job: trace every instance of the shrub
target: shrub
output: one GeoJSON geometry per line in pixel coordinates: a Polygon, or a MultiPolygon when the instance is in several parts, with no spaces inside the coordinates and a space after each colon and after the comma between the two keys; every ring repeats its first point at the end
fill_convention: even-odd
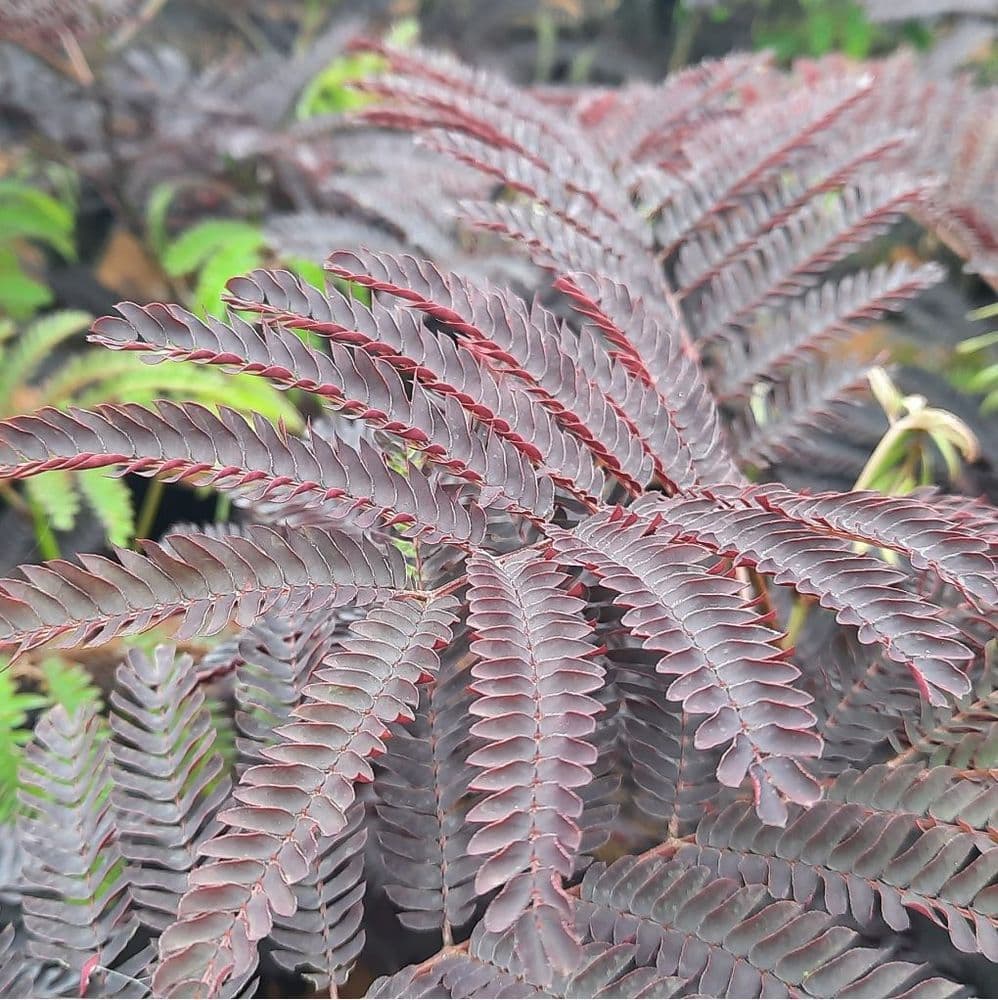
{"type": "Polygon", "coordinates": [[[497,179],[501,197],[458,207],[465,221],[510,235],[556,276],[552,295],[531,300],[412,257],[347,248],[328,256],[326,292],[284,271],[255,271],[228,283],[228,322],[171,306],[126,304],[94,325],[92,339],[110,348],[243,373],[312,393],[338,416],[294,438],[283,427],[177,403],[40,413],[0,424],[0,475],[13,480],[48,470],[116,467],[228,491],[268,523],[175,532],[134,552],[28,567],[0,588],[0,641],[15,652],[91,646],[171,622],[177,640],[239,630],[200,670],[213,676],[236,670],[242,762],[230,792],[215,759],[192,665],[165,649],[124,663],[106,751],[91,716],[50,715],[31,748],[32,810],[25,818],[28,953],[55,954],[84,979],[124,952],[129,985],[149,972],[155,995],[230,995],[251,983],[264,940],[276,964],[342,984],[364,943],[364,896],[383,888],[405,928],[435,932],[444,949],[432,956],[418,936],[402,946],[417,962],[375,984],[371,995],[956,995],[978,975],[959,956],[998,961],[994,772],[928,762],[925,748],[955,743],[970,717],[992,726],[991,702],[971,702],[998,593],[994,561],[998,514],[983,502],[939,495],[803,494],[757,476],[832,418],[846,384],[835,354],[856,323],[893,308],[942,275],[931,265],[824,275],[905,211],[931,204],[929,181],[893,171],[912,138],[869,135],[893,86],[888,68],[859,79],[823,63],[802,92],[747,57],[699,67],[651,89],[591,94],[555,109],[495,79],[423,53],[380,50],[395,72],[365,86],[386,100],[363,108],[368,121],[428,131],[428,141],[497,179]],[[43,818],[60,814],[83,839],[59,843],[61,872],[38,862],[55,836],[43,818]],[[782,629],[793,601],[813,608],[791,643],[782,629]],[[942,931],[928,963],[914,942],[928,923],[942,931]],[[748,404],[760,383],[771,393],[764,421],[748,404]],[[360,285],[374,293],[370,306],[338,290],[360,285]],[[145,964],[140,920],[158,953],[145,964]]]}

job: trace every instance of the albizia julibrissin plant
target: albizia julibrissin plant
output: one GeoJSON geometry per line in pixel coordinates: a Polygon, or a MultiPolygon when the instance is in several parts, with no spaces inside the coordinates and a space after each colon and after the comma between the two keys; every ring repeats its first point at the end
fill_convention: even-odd
{"type": "MultiPolygon", "coordinates": [[[[121,665],[107,740],[93,715],[46,717],[28,754],[20,834],[26,856],[23,911],[28,956],[52,957],[110,993],[150,988],[155,995],[218,996],[249,989],[259,954],[336,992],[363,948],[365,896],[384,893],[406,929],[436,933],[444,950],[375,984],[372,996],[956,996],[981,979],[960,954],[998,961],[998,790],[986,751],[994,704],[982,649],[997,601],[998,511],[966,498],[801,493],[745,477],[834,415],[837,347],[859,323],[895,307],[941,275],[932,266],[820,275],[922,198],[930,182],[888,171],[878,148],[850,155],[842,126],[874,84],[834,79],[767,108],[767,129],[733,152],[721,141],[748,58],[705,67],[663,84],[660,116],[621,117],[628,143],[599,128],[599,103],[553,109],[501,82],[423,53],[389,53],[394,72],[372,85],[385,100],[364,113],[380,123],[428,130],[430,142],[498,179],[501,198],[458,208],[465,221],[508,233],[557,276],[544,302],[438,270],[431,262],[363,250],[333,251],[326,292],[283,272],[258,271],[229,282],[230,319],[203,321],[177,306],[128,304],[93,326],[93,340],[110,348],[256,375],[283,389],[305,390],[337,414],[297,438],[268,422],[176,403],[35,413],[0,424],[0,475],[12,480],[54,469],[113,469],[230,492],[259,523],[172,533],[135,551],[27,566],[0,587],[0,642],[14,653],[95,645],[169,623],[178,641],[235,630],[200,675],[234,673],[241,761],[231,787],[214,750],[195,665],[165,647],[121,665]],[[738,408],[762,383],[773,393],[766,419],[738,408]],[[634,197],[657,186],[666,196],[646,215],[634,197]],[[927,926],[941,935],[927,963],[917,944],[927,926]],[[698,177],[695,137],[717,140],[698,177]],[[784,633],[789,594],[795,601],[797,649],[784,633]],[[370,307],[336,290],[360,285],[373,293],[370,307]],[[842,164],[821,166],[833,146],[842,164]]],[[[32,963],[22,955],[3,979],[22,985],[32,963]]],[[[418,958],[427,936],[395,948],[418,958]]]]}

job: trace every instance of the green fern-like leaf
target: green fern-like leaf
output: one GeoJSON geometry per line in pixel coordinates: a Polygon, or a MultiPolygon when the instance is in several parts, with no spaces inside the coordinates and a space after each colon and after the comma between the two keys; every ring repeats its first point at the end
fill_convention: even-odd
{"type": "Polygon", "coordinates": [[[177,185],[169,182],[162,182],[153,188],[146,202],[145,217],[145,227],[148,244],[161,256],[169,241],[167,233],[167,220],[170,206],[177,191],[177,185]]]}
{"type": "Polygon", "coordinates": [[[74,211],[69,205],[22,181],[9,178],[0,180],[0,312],[20,320],[28,318],[52,300],[51,291],[24,269],[15,248],[18,241],[25,240],[40,242],[50,247],[67,259],[75,258],[74,227],[74,211]]]}
{"type": "MultiPolygon", "coordinates": [[[[245,413],[258,413],[275,422],[282,421],[292,432],[302,429],[302,417],[287,394],[252,376],[230,376],[218,371],[170,362],[150,366],[134,355],[85,350],[75,354],[31,392],[38,404],[60,407],[132,402],[147,404],[162,398],[193,401],[213,409],[223,405],[245,413]]],[[[80,492],[103,526],[110,544],[129,545],[135,533],[135,515],[130,492],[123,481],[106,477],[100,470],[81,472],[50,472],[26,481],[24,487],[34,515],[39,544],[48,558],[59,555],[53,533],[72,530],[80,511],[80,492]]],[[[10,402],[53,348],[88,325],[91,317],[81,312],[61,312],[39,320],[18,337],[6,352],[4,339],[0,337],[0,417],[19,409],[10,402]]],[[[13,338],[13,325],[2,328],[13,338]]]]}
{"type": "MultiPolygon", "coordinates": [[[[303,91],[296,106],[296,115],[300,120],[322,115],[342,113],[368,105],[374,99],[351,85],[356,82],[383,72],[387,67],[387,61],[373,52],[346,53],[331,61],[327,67],[317,74],[303,91]]],[[[404,48],[418,42],[420,30],[418,20],[414,18],[403,18],[395,23],[385,35],[385,40],[393,45],[404,48]]]]}
{"type": "Polygon", "coordinates": [[[226,283],[232,275],[246,273],[261,265],[263,261],[261,250],[263,243],[262,235],[258,230],[254,236],[228,244],[211,255],[200,269],[194,295],[195,310],[203,314],[224,317],[227,310],[222,298],[226,283]]]}
{"type": "Polygon", "coordinates": [[[194,309],[202,314],[224,315],[225,309],[221,296],[227,280],[234,274],[244,273],[260,265],[262,261],[263,234],[258,226],[239,220],[218,219],[205,221],[185,231],[165,248],[162,257],[163,268],[172,276],[177,277],[198,273],[194,294],[194,309]]]}
{"type": "Polygon", "coordinates": [[[67,259],[75,258],[75,248],[73,240],[74,214],[71,208],[45,192],[23,182],[11,179],[0,180],[0,242],[7,242],[19,238],[34,239],[46,243],[67,259]]]}
{"type": "Polygon", "coordinates": [[[67,713],[71,715],[84,708],[100,711],[103,705],[103,699],[91,676],[84,668],[77,664],[70,663],[58,657],[51,657],[44,660],[41,665],[44,691],[50,704],[63,706],[67,713]]]}
{"type": "MultiPolygon", "coordinates": [[[[85,393],[102,384],[115,385],[119,377],[136,369],[137,360],[133,355],[117,354],[109,357],[106,352],[86,350],[72,355],[54,372],[39,384],[38,395],[43,404],[61,408],[79,403],[85,393]]],[[[113,395],[107,396],[100,394],[103,401],[113,401],[113,395]]]]}
{"type": "Polygon", "coordinates": [[[224,774],[229,774],[234,766],[238,756],[234,723],[230,707],[223,700],[216,698],[206,698],[205,705],[209,712],[215,732],[215,739],[212,747],[222,758],[225,764],[224,774]]]}
{"type": "Polygon", "coordinates": [[[302,417],[288,398],[253,376],[229,376],[217,371],[185,365],[179,362],[164,362],[153,367],[136,360],[131,370],[119,371],[113,379],[92,386],[77,397],[74,404],[87,407],[109,402],[135,402],[148,404],[158,399],[167,398],[196,402],[209,407],[226,406],[245,412],[256,412],[274,421],[282,419],[289,428],[296,430],[302,427],[302,417]]]}
{"type": "MultiPolygon", "coordinates": [[[[958,366],[953,375],[954,381],[962,391],[984,395],[980,408],[983,414],[998,411],[998,363],[995,359],[995,353],[998,346],[998,330],[992,330],[963,341],[956,346],[958,366]]],[[[998,319],[998,301],[971,312],[967,317],[972,320],[989,320],[998,319]]]]}
{"type": "Polygon", "coordinates": [[[22,747],[31,738],[31,730],[28,724],[28,713],[44,707],[47,703],[46,698],[36,693],[21,691],[14,675],[3,660],[0,664],[0,823],[8,823],[13,817],[17,808],[18,771],[21,761],[22,747]]]}
{"type": "Polygon", "coordinates": [[[97,516],[104,528],[107,539],[112,545],[125,546],[131,544],[135,531],[135,513],[130,490],[124,480],[106,475],[104,470],[94,469],[77,473],[78,485],[88,504],[97,516]]]}
{"type": "Polygon", "coordinates": [[[0,313],[5,313],[16,319],[25,319],[52,301],[52,295],[47,286],[31,277],[23,269],[16,254],[12,248],[0,244],[0,313]]]}
{"type": "Polygon", "coordinates": [[[64,532],[71,531],[75,525],[80,507],[80,500],[72,473],[62,470],[54,470],[25,481],[24,488],[31,505],[47,521],[50,528],[56,531],[64,532]]]}
{"type": "Polygon", "coordinates": [[[12,404],[13,393],[35,375],[38,368],[58,345],[79,334],[87,328],[93,318],[89,314],[75,309],[53,313],[37,320],[15,337],[0,355],[0,414],[6,416],[18,411],[12,404]]]}
{"type": "Polygon", "coordinates": [[[211,256],[229,246],[239,243],[247,244],[260,239],[259,228],[243,221],[231,219],[215,219],[204,221],[186,230],[166,247],[161,261],[168,274],[177,277],[192,273],[202,267],[211,256]]]}
{"type": "Polygon", "coordinates": [[[344,55],[334,60],[328,67],[315,77],[299,99],[296,114],[301,120],[321,115],[344,113],[364,106],[372,102],[372,97],[352,87],[352,83],[384,71],[386,64],[384,59],[374,54],[365,52],[344,55]]]}
{"type": "Polygon", "coordinates": [[[167,361],[154,365],[146,364],[134,355],[122,353],[111,355],[103,351],[85,351],[71,358],[39,388],[42,403],[62,408],[68,405],[93,406],[103,403],[136,402],[147,404],[162,398],[193,401],[209,407],[224,405],[246,412],[258,412],[274,420],[283,419],[290,429],[301,429],[302,418],[287,396],[260,379],[247,375],[230,376],[213,369],[188,367],[182,363],[167,361]]]}

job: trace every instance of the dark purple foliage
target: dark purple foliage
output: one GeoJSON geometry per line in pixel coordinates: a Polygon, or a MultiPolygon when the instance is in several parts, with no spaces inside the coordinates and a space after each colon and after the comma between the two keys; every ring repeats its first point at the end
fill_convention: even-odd
{"type": "MultiPolygon", "coordinates": [[[[942,224],[966,188],[958,170],[913,154],[936,133],[895,96],[914,72],[895,61],[863,75],[832,60],[811,67],[807,87],[743,56],[681,72],[659,86],[584,93],[559,107],[443,57],[381,48],[391,70],[365,85],[382,99],[362,112],[368,124],[419,131],[427,146],[488,178],[456,202],[461,225],[510,236],[551,276],[529,298],[456,266],[400,231],[398,241],[435,259],[347,246],[329,253],[325,291],[275,269],[232,278],[228,320],[202,320],[177,306],[124,304],[94,325],[92,339],[106,347],[258,376],[333,413],[299,438],[263,420],[176,403],[37,413],[0,422],[0,479],[23,479],[51,469],[102,469],[214,487],[245,509],[244,524],[176,531],[135,551],[27,566],[0,585],[0,646],[22,655],[44,646],[87,647],[169,623],[177,639],[229,633],[200,669],[168,647],[124,661],[106,736],[96,715],[51,714],[40,722],[30,749],[23,822],[25,952],[9,930],[0,940],[8,987],[37,983],[47,948],[80,975],[125,953],[130,980],[160,996],[231,996],[247,990],[261,959],[333,991],[344,984],[372,934],[371,899],[391,906],[401,944],[370,996],[959,996],[975,982],[960,955],[998,962],[998,784],[982,750],[997,721],[983,646],[995,631],[997,514],[986,502],[954,497],[802,492],[752,478],[834,420],[863,373],[842,367],[839,349],[857,330],[944,276],[934,264],[850,269],[854,251],[909,211],[942,224]],[[239,759],[231,789],[219,763],[199,681],[234,672],[239,759]],[[945,941],[921,963],[916,931],[934,923],[945,941]],[[765,422],[750,407],[759,387],[773,395],[765,422]],[[807,622],[788,640],[791,601],[807,622]]],[[[987,227],[959,213],[961,233],[987,227]]],[[[987,274],[983,241],[972,258],[987,274]]]]}

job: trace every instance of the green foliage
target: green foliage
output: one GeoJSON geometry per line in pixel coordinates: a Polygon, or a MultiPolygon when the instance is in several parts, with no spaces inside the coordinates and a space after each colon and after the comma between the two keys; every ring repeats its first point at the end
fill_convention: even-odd
{"type": "Polygon", "coordinates": [[[53,299],[49,289],[26,272],[19,251],[27,241],[42,244],[66,259],[75,258],[74,230],[75,226],[74,207],[25,182],[11,178],[0,179],[0,312],[17,320],[27,319],[53,299]]]}
{"type": "Polygon", "coordinates": [[[177,185],[165,182],[155,186],[149,196],[145,207],[145,230],[146,240],[151,249],[161,258],[169,242],[167,226],[167,219],[171,203],[177,191],[177,185]]]}
{"type": "Polygon", "coordinates": [[[14,816],[17,806],[18,773],[21,760],[21,748],[32,737],[28,714],[49,704],[44,696],[20,690],[16,679],[5,663],[0,663],[0,823],[9,823],[14,816]]]}
{"type": "Polygon", "coordinates": [[[107,539],[110,544],[123,547],[129,545],[135,533],[135,514],[130,491],[124,480],[107,476],[100,470],[85,470],[76,474],[76,484],[103,527],[107,539]]]}
{"type": "MultiPolygon", "coordinates": [[[[985,396],[980,406],[983,414],[998,411],[998,330],[993,330],[961,342],[956,349],[959,364],[953,379],[963,391],[985,396]]],[[[972,312],[969,318],[976,320],[986,320],[998,318],[998,302],[972,312]]]]}
{"type": "Polygon", "coordinates": [[[85,668],[53,656],[41,664],[41,690],[23,690],[17,676],[6,660],[0,660],[0,823],[10,823],[18,809],[17,791],[20,786],[19,774],[22,761],[22,749],[32,736],[31,714],[58,704],[63,706],[71,713],[85,706],[101,710],[102,696],[85,668]]]}
{"type": "MultiPolygon", "coordinates": [[[[345,54],[335,59],[309,83],[299,98],[296,110],[297,118],[304,119],[323,115],[342,113],[362,107],[371,102],[372,97],[353,88],[352,83],[376,75],[385,69],[384,58],[369,52],[345,54]]],[[[394,46],[412,45],[418,41],[419,25],[413,17],[399,20],[386,35],[386,40],[394,46]]]]}
{"type": "Polygon", "coordinates": [[[382,71],[384,67],[384,59],[368,52],[341,56],[315,77],[302,93],[296,109],[297,116],[302,119],[348,111],[361,107],[371,102],[371,97],[352,88],[351,83],[382,71]]]}
{"type": "Polygon", "coordinates": [[[979,456],[979,443],[970,428],[951,412],[930,406],[923,396],[902,394],[882,368],[872,368],[868,374],[872,392],[887,416],[889,427],[873,452],[854,486],[856,490],[872,489],[888,495],[904,495],[919,487],[936,483],[936,463],[941,457],[947,477],[953,482],[959,476],[961,460],[972,462],[979,456]]]}
{"type": "Polygon", "coordinates": [[[62,705],[70,715],[87,706],[95,706],[99,712],[104,705],[101,693],[87,670],[78,664],[54,656],[45,659],[41,664],[44,694],[48,705],[62,705]]]}
{"type": "MultiPolygon", "coordinates": [[[[222,297],[227,282],[234,275],[246,273],[265,264],[266,241],[261,228],[256,224],[234,219],[208,219],[186,230],[170,242],[164,236],[166,210],[173,189],[158,190],[158,202],[154,209],[151,203],[147,219],[148,236],[153,247],[161,246],[161,264],[170,277],[193,279],[190,308],[201,316],[212,315],[224,318],[226,310],[222,297]]],[[[321,264],[303,257],[290,256],[281,260],[283,265],[310,283],[322,286],[327,279],[321,264]]],[[[358,287],[351,293],[369,305],[371,295],[368,289],[358,287]]],[[[220,389],[228,380],[224,377],[216,383],[220,389]]]]}
{"type": "MultiPolygon", "coordinates": [[[[727,22],[736,12],[751,14],[751,32],[755,48],[771,50],[781,63],[788,65],[799,57],[819,57],[832,52],[840,52],[854,59],[863,59],[901,44],[924,50],[930,49],[934,41],[933,29],[923,20],[911,18],[890,26],[874,23],[869,20],[862,0],[726,0],[706,8],[678,4],[675,22],[680,31],[698,30],[702,26],[704,14],[713,23],[727,22]]],[[[687,56],[692,45],[686,43],[685,49],[687,56]]]]}
{"type": "Polygon", "coordinates": [[[28,480],[22,485],[30,506],[44,516],[51,529],[61,532],[71,531],[75,525],[80,506],[80,498],[75,488],[72,474],[64,470],[54,470],[42,475],[28,480]]]}
{"type": "Polygon", "coordinates": [[[796,11],[784,16],[762,17],[755,26],[754,39],[757,47],[772,49],[779,60],[789,62],[800,56],[819,57],[833,51],[840,51],[855,59],[867,58],[877,38],[876,27],[867,19],[863,6],[856,0],[799,0],[796,11]]]}
{"type": "Polygon", "coordinates": [[[202,316],[208,315],[223,316],[225,311],[222,295],[227,280],[234,274],[242,274],[263,264],[264,237],[259,226],[245,221],[232,219],[209,219],[187,229],[165,247],[162,253],[162,265],[171,277],[195,276],[191,308],[202,316]]]}
{"type": "MultiPolygon", "coordinates": [[[[302,417],[289,397],[253,376],[229,376],[220,371],[168,361],[150,366],[133,354],[84,349],[70,354],[52,373],[40,378],[40,371],[58,347],[87,330],[92,318],[81,311],[63,311],[40,317],[18,333],[12,322],[0,323],[0,419],[45,406],[60,408],[130,402],[148,404],[163,398],[192,401],[210,408],[227,406],[244,413],[259,413],[275,422],[281,420],[294,432],[302,428],[302,417]]],[[[23,483],[23,498],[35,524],[36,541],[43,558],[58,558],[59,548],[55,532],[72,531],[84,501],[99,520],[111,545],[130,545],[137,526],[131,492],[123,480],[109,477],[103,469],[79,472],[51,471],[23,483]]],[[[9,500],[13,489],[7,487],[9,500]]]]}
{"type": "MultiPolygon", "coordinates": [[[[325,284],[327,276],[321,264],[308,258],[298,257],[289,257],[285,262],[286,266],[305,281],[321,289],[325,284]]],[[[370,291],[357,285],[359,291],[367,294],[369,301],[370,291]]]]}
{"type": "Polygon", "coordinates": [[[207,697],[204,703],[210,714],[215,734],[212,749],[221,756],[225,766],[223,775],[229,773],[235,765],[238,755],[235,728],[231,710],[227,704],[218,698],[207,697]]]}
{"type": "Polygon", "coordinates": [[[69,260],[76,254],[73,239],[74,217],[72,209],[48,194],[23,182],[11,179],[2,179],[0,183],[0,241],[8,242],[17,238],[36,239],[50,246],[69,260]]]}
{"type": "Polygon", "coordinates": [[[49,357],[56,347],[87,329],[93,317],[83,311],[59,311],[36,320],[15,337],[13,324],[8,324],[8,334],[0,340],[0,416],[5,418],[22,411],[23,406],[19,406],[14,394],[29,385],[42,365],[49,357]]]}

